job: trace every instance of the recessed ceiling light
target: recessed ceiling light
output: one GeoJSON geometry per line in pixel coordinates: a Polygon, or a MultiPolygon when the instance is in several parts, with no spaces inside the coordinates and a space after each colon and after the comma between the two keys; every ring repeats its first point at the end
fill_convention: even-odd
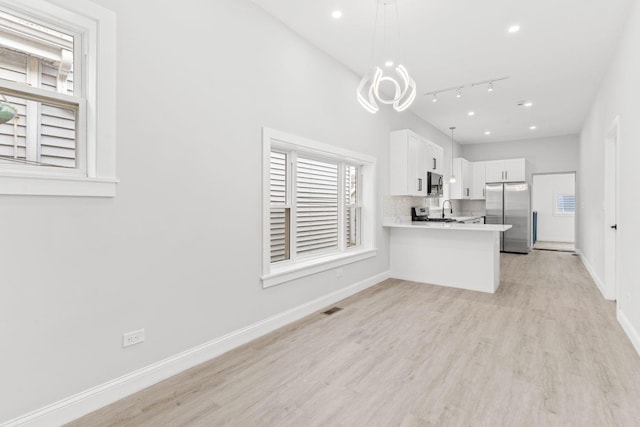
{"type": "Polygon", "coordinates": [[[388,60],[385,62],[385,66],[388,67],[394,66],[392,65],[394,64],[392,60],[388,60]]]}
{"type": "Polygon", "coordinates": [[[537,126],[533,125],[528,128],[531,130],[536,130],[537,128],[537,126]]]}
{"type": "Polygon", "coordinates": [[[492,133],[489,131],[485,131],[484,133],[485,135],[489,135],[492,133]]]}
{"type": "Polygon", "coordinates": [[[509,33],[516,33],[520,30],[520,26],[518,25],[513,25],[509,27],[508,30],[509,33]]]}
{"type": "Polygon", "coordinates": [[[468,114],[468,116],[474,116],[475,114],[475,112],[474,111],[470,111],[466,114],[468,114]]]}
{"type": "Polygon", "coordinates": [[[342,11],[338,10],[334,10],[331,15],[334,19],[339,19],[343,16],[342,11]]]}

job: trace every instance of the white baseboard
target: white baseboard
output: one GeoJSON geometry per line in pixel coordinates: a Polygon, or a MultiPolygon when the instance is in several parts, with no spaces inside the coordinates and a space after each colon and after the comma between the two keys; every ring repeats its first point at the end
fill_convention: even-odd
{"type": "Polygon", "coordinates": [[[168,378],[211,359],[295,321],[368,288],[391,277],[390,270],[379,274],[319,298],[236,331],[115,379],[32,412],[1,424],[0,427],[13,427],[20,426],[37,427],[41,426],[46,427],[62,425],[168,378]]]}
{"type": "Polygon", "coordinates": [[[596,273],[594,269],[589,262],[582,252],[577,248],[574,253],[578,254],[583,264],[591,276],[596,285],[605,299],[610,300],[615,300],[615,295],[609,295],[603,282],[596,273]]]}
{"type": "Polygon", "coordinates": [[[640,355],[640,333],[635,329],[622,310],[617,310],[617,318],[639,355],[640,355]]]}

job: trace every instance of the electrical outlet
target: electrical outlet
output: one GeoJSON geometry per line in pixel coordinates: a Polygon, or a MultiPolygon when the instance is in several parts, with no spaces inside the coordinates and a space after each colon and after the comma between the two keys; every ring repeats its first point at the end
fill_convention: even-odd
{"type": "Polygon", "coordinates": [[[341,268],[336,270],[336,277],[339,278],[343,277],[344,273],[343,268],[342,270],[341,268]]]}
{"type": "Polygon", "coordinates": [[[145,330],[143,329],[134,331],[123,334],[123,345],[122,343],[123,348],[142,343],[145,339],[145,330]]]}

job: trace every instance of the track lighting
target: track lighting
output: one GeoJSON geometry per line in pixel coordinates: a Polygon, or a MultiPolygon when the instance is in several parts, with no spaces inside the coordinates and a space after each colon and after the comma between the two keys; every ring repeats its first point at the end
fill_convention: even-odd
{"type": "Polygon", "coordinates": [[[494,83],[500,81],[505,80],[511,78],[508,76],[504,77],[494,78],[492,79],[475,82],[468,84],[459,85],[425,93],[424,96],[433,96],[432,102],[438,102],[437,96],[440,94],[455,91],[456,93],[455,98],[463,98],[463,90],[468,87],[471,87],[488,85],[487,88],[488,92],[494,92],[494,83]]]}

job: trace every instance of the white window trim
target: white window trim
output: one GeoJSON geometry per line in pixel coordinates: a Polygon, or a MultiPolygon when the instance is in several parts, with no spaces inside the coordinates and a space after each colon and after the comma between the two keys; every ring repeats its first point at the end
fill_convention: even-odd
{"type": "MultiPolygon", "coordinates": [[[[266,288],[376,256],[377,252],[375,240],[376,206],[376,161],[375,157],[355,152],[268,128],[263,128],[263,208],[262,212],[263,226],[263,265],[261,277],[263,288],[266,288]],[[270,224],[269,220],[270,204],[270,154],[273,148],[302,152],[328,159],[337,159],[342,162],[361,165],[362,180],[361,184],[361,241],[360,245],[340,252],[332,252],[311,258],[300,259],[295,262],[284,262],[279,265],[271,264],[270,253],[270,224]]],[[[340,247],[345,248],[343,243],[340,247]]]]}
{"type": "MultiPolygon", "coordinates": [[[[115,197],[117,181],[116,170],[116,22],[114,13],[94,3],[81,0],[47,1],[43,0],[23,0],[19,2],[0,0],[0,7],[39,22],[49,23],[53,26],[73,29],[76,36],[82,35],[81,48],[74,51],[76,63],[80,64],[84,80],[83,107],[86,112],[86,118],[78,130],[86,142],[78,147],[78,164],[84,166],[79,170],[63,170],[59,168],[35,167],[17,167],[13,165],[0,165],[0,194],[20,195],[80,196],[115,197]]],[[[56,94],[47,91],[46,95],[53,98],[56,94]]],[[[37,93],[37,88],[30,88],[29,92],[37,93]]],[[[5,81],[3,86],[13,86],[5,81]]]]}

